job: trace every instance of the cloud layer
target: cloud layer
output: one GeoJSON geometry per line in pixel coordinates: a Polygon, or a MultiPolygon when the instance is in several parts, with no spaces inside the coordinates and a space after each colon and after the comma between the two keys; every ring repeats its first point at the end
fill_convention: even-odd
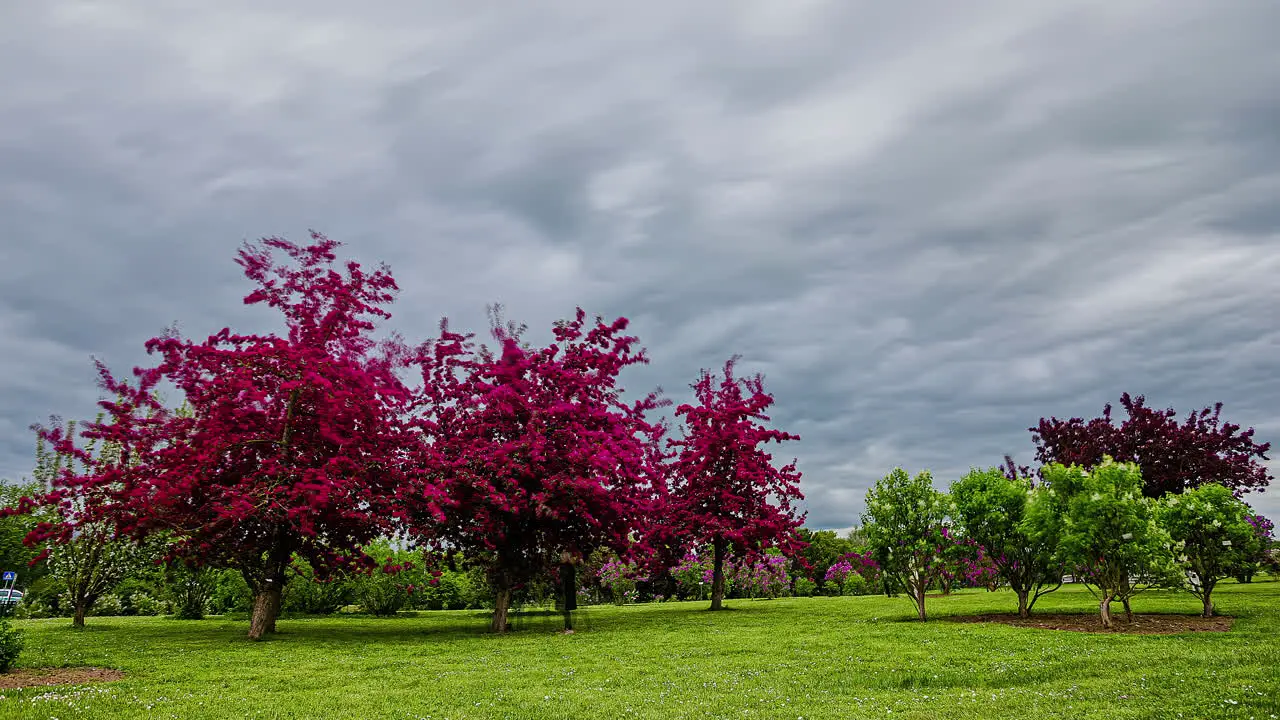
{"type": "MultiPolygon", "coordinates": [[[[247,287],[231,259],[241,239],[324,230],[361,262],[389,261],[404,288],[391,325],[411,336],[429,334],[442,314],[477,328],[490,301],[539,330],[580,305],[595,313],[630,316],[654,360],[630,379],[636,391],[660,385],[679,401],[698,372],[740,352],[777,398],[776,423],[804,438],[780,453],[800,457],[811,526],[856,525],[866,487],[894,466],[933,470],[941,485],[1008,452],[1031,461],[1030,427],[1043,415],[1094,417],[1125,390],[1184,412],[1223,400],[1225,417],[1280,443],[1280,204],[1280,48],[1272,38],[1280,7],[1251,1],[1125,0],[1056,3],[994,2],[653,2],[631,7],[582,2],[499,3],[387,2],[370,9],[337,2],[227,3],[20,3],[0,29],[0,204],[4,249],[0,272],[0,476],[28,474],[33,440],[26,427],[50,415],[91,416],[97,396],[90,354],[121,370],[144,361],[142,342],[173,321],[197,337],[225,326],[270,330],[272,317],[238,302],[247,287]]],[[[1280,516],[1277,493],[1252,498],[1262,511],[1280,516]]]]}

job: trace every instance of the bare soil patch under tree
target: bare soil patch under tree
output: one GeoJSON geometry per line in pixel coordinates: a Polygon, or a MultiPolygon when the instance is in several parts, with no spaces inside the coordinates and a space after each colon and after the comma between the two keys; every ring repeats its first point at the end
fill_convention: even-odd
{"type": "Polygon", "coordinates": [[[0,689],[11,689],[42,686],[71,685],[115,681],[123,678],[124,674],[119,670],[107,668],[83,667],[69,667],[67,668],[19,668],[0,675],[0,689]]]}
{"type": "Polygon", "coordinates": [[[1044,614],[1034,613],[1026,619],[1015,614],[988,614],[942,618],[953,622],[972,623],[997,623],[1021,627],[1082,632],[1136,634],[1173,634],[1189,632],[1225,632],[1231,629],[1234,618],[1221,616],[1206,618],[1196,615],[1154,614],[1135,614],[1132,621],[1127,621],[1122,612],[1113,617],[1113,628],[1103,628],[1097,614],[1044,614]]]}

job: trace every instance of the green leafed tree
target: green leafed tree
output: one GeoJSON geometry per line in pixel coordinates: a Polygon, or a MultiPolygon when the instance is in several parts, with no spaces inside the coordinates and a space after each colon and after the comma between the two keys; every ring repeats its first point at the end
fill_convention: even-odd
{"type": "Polygon", "coordinates": [[[1115,462],[1109,457],[1089,472],[1078,466],[1048,465],[1041,471],[1046,484],[1036,489],[1028,504],[1023,530],[1032,539],[1042,543],[1058,537],[1058,557],[1098,597],[1101,622],[1106,629],[1113,626],[1111,603],[1119,599],[1130,617],[1129,599],[1150,587],[1175,585],[1179,572],[1175,563],[1170,536],[1157,522],[1156,500],[1144,497],[1141,472],[1136,464],[1115,462]]]}
{"type": "MultiPolygon", "coordinates": [[[[67,600],[72,606],[74,627],[83,627],[87,616],[99,599],[132,573],[143,568],[154,555],[148,548],[127,540],[116,539],[113,527],[101,522],[82,524],[60,541],[50,545],[48,559],[49,574],[65,589],[67,600]]],[[[46,489],[64,468],[73,470],[77,459],[48,449],[43,439],[38,439],[36,451],[35,479],[46,489]]],[[[109,443],[98,444],[91,439],[85,449],[87,455],[102,463],[123,463],[118,446],[109,443]]],[[[65,436],[74,437],[76,421],[68,421],[65,436]]],[[[65,498],[62,506],[69,511],[74,503],[74,498],[65,498]]]]}
{"type": "Polygon", "coordinates": [[[950,501],[947,495],[934,489],[930,472],[924,471],[912,478],[903,468],[896,468],[867,492],[862,522],[867,542],[888,583],[900,588],[914,601],[920,621],[926,619],[925,595],[928,588],[946,567],[945,551],[954,542],[947,534],[947,520],[950,510],[950,501]]]}
{"type": "Polygon", "coordinates": [[[1056,555],[1058,539],[1053,527],[1032,538],[1022,526],[1033,487],[1033,481],[1022,473],[1011,475],[999,467],[984,470],[974,469],[951,485],[950,492],[955,509],[955,519],[966,537],[978,543],[1017,597],[1019,616],[1028,617],[1038,598],[1059,588],[1063,577],[1063,565],[1056,555]]]}
{"type": "Polygon", "coordinates": [[[1160,523],[1175,543],[1181,546],[1178,557],[1186,576],[1185,588],[1202,601],[1204,618],[1213,616],[1212,591],[1221,579],[1235,575],[1239,569],[1257,555],[1262,542],[1259,534],[1248,520],[1251,510],[1247,504],[1233,495],[1230,489],[1218,484],[1207,484],[1164,497],[1159,508],[1160,523]]]}
{"type": "MultiPolygon", "coordinates": [[[[24,539],[42,518],[39,513],[0,515],[0,570],[17,572],[19,587],[25,588],[46,575],[48,571],[46,560],[35,560],[43,554],[43,545],[25,545],[24,539]]],[[[32,482],[12,483],[4,482],[0,484],[0,508],[17,508],[20,498],[40,492],[40,484],[32,482]]]]}

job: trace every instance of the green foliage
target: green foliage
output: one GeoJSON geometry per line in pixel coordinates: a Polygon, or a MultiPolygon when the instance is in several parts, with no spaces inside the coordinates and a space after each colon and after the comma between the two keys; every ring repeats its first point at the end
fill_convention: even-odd
{"type": "Polygon", "coordinates": [[[861,596],[878,594],[880,590],[877,586],[858,573],[851,573],[844,583],[843,594],[849,596],[861,596]]]}
{"type": "Polygon", "coordinates": [[[1249,506],[1234,496],[1227,487],[1216,484],[1207,484],[1165,496],[1158,509],[1159,521],[1174,542],[1180,545],[1178,559],[1188,578],[1184,588],[1203,600],[1205,616],[1212,614],[1211,592],[1220,580],[1234,575],[1256,557],[1262,546],[1262,540],[1247,519],[1250,513],[1249,506]]]}
{"type": "Polygon", "coordinates": [[[1089,472],[1077,466],[1049,465],[1042,470],[1046,485],[1036,490],[1030,500],[1024,524],[1026,535],[1039,542],[1058,537],[1058,556],[1083,582],[1096,589],[1100,598],[1100,616],[1105,627],[1111,627],[1110,602],[1118,599],[1126,602],[1135,594],[1151,587],[1179,583],[1170,535],[1157,523],[1156,501],[1142,495],[1143,484],[1140,469],[1132,463],[1117,463],[1108,458],[1089,472]]]}
{"type": "Polygon", "coordinates": [[[129,616],[136,615],[155,615],[164,614],[169,608],[164,599],[165,591],[162,574],[158,572],[148,572],[149,568],[144,568],[144,570],[121,581],[115,588],[112,594],[117,598],[121,615],[129,616]]]}
{"type": "MultiPolygon", "coordinates": [[[[47,575],[48,567],[44,559],[32,566],[30,562],[42,552],[43,544],[29,547],[24,544],[24,539],[40,520],[47,516],[46,512],[0,517],[0,570],[16,571],[21,585],[28,586],[47,575]]],[[[0,481],[0,507],[15,507],[19,498],[40,493],[43,486],[38,482],[27,482],[16,484],[0,481]]]]}
{"type": "Polygon", "coordinates": [[[8,618],[0,618],[0,673],[6,673],[14,666],[24,647],[24,640],[23,633],[12,626],[8,618]]]}
{"type": "Polygon", "coordinates": [[[1062,563],[1055,557],[1059,539],[1051,527],[1032,538],[1023,525],[1033,485],[1029,477],[1009,477],[1002,468],[990,468],[985,470],[974,469],[951,485],[950,492],[955,509],[955,518],[964,537],[977,543],[996,566],[1000,576],[1016,594],[1020,615],[1028,614],[1039,597],[1060,588],[1063,574],[1062,563]]]}
{"type": "Polygon", "coordinates": [[[240,572],[228,569],[212,569],[213,585],[207,604],[207,613],[217,615],[249,612],[252,606],[252,591],[240,572]]]}
{"type": "Polygon", "coordinates": [[[926,617],[924,597],[928,589],[946,566],[945,551],[953,542],[946,531],[951,505],[949,497],[933,488],[931,473],[924,471],[912,478],[903,468],[896,468],[867,492],[865,512],[862,517],[864,533],[875,560],[893,585],[903,589],[916,604],[918,617],[923,621],[926,617]]]}
{"type": "Polygon", "coordinates": [[[415,609],[448,610],[477,609],[483,607],[482,595],[479,591],[486,582],[478,568],[468,572],[452,571],[445,569],[432,585],[429,578],[420,585],[416,585],[410,599],[410,607],[415,609]]]}
{"type": "Polygon", "coordinates": [[[286,585],[282,601],[282,608],[285,612],[305,614],[332,614],[342,607],[352,603],[355,599],[356,584],[346,576],[338,576],[325,580],[317,580],[309,563],[301,558],[294,558],[293,571],[286,585]]]}
{"type": "Polygon", "coordinates": [[[818,587],[816,583],[805,577],[796,577],[794,583],[793,594],[798,597],[811,597],[819,594],[818,587]]]}
{"type": "Polygon", "coordinates": [[[379,568],[366,575],[356,576],[353,581],[355,598],[365,612],[378,616],[392,616],[408,603],[408,593],[400,578],[379,568]]]}
{"type": "MultiPolygon", "coordinates": [[[[802,527],[798,532],[800,539],[808,544],[801,553],[812,568],[811,577],[820,590],[825,590],[824,585],[826,573],[830,567],[839,557],[856,549],[854,544],[849,538],[840,538],[834,530],[812,530],[802,527]]],[[[851,534],[861,531],[856,528],[851,534]]]]}
{"type": "Polygon", "coordinates": [[[183,620],[198,620],[203,619],[208,609],[211,597],[215,591],[218,583],[217,571],[201,567],[193,567],[181,562],[175,562],[166,567],[164,573],[164,591],[173,608],[175,618],[183,620]]]}

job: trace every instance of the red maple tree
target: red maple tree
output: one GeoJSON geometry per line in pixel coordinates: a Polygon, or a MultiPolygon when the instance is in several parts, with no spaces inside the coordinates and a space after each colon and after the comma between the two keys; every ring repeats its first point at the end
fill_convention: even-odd
{"type": "Polygon", "coordinates": [[[727,551],[747,556],[774,545],[793,553],[804,545],[796,533],[804,518],[793,510],[792,501],[804,499],[798,485],[801,477],[794,460],[779,469],[762,444],[800,439],[796,435],[762,425],[770,419],[765,413],[775,399],[763,389],[763,376],[735,378],[736,355],[725,363],[722,379],[705,369],[692,387],[698,404],[681,404],[674,413],[683,419],[683,437],[668,441],[678,452],[672,464],[671,513],[678,520],[690,542],[712,544],[713,552],[712,610],[722,609],[725,590],[724,562],[727,551]]]}
{"type": "Polygon", "coordinates": [[[625,555],[632,551],[629,539],[653,496],[653,476],[648,448],[661,429],[645,420],[645,413],[661,404],[655,393],[629,404],[622,399],[617,377],[625,367],[648,361],[635,336],[624,335],[628,320],[590,322],[579,308],[574,319],[556,323],[552,344],[535,348],[522,341],[522,329],[495,319],[493,330],[496,350],[475,347],[470,337],[442,328],[441,336],[420,353],[424,394],[419,403],[419,426],[430,440],[427,447],[437,468],[434,475],[447,494],[438,514],[431,496],[425,510],[409,504],[414,536],[422,542],[446,551],[456,551],[485,568],[496,597],[492,630],[505,633],[514,591],[550,572],[564,551],[584,558],[600,547],[625,555]]]}
{"type": "MultiPolygon", "coordinates": [[[[424,456],[400,416],[411,395],[396,374],[410,356],[395,338],[378,344],[371,337],[375,319],[390,317],[384,308],[398,288],[386,266],[368,273],[355,261],[335,268],[337,242],[312,232],[312,243],[303,247],[275,237],[244,245],[236,261],[258,288],[244,298],[246,304],[263,303],[282,312],[288,335],[238,335],[226,328],[198,343],[170,331],[145,343],[148,353],[161,357],[156,367],[134,369],[134,381],[119,379],[98,362],[101,386],[117,400],[100,402],[107,418],[85,427],[82,436],[119,447],[119,462],[87,463],[88,471],[59,473],[49,494],[34,503],[60,505],[75,497],[77,509],[60,524],[41,528],[33,539],[70,537],[81,524],[106,521],[121,535],[140,539],[158,534],[171,540],[169,558],[240,570],[254,594],[249,638],[258,639],[275,631],[287,566],[296,552],[322,576],[337,568],[366,568],[374,563],[357,548],[389,529],[389,503],[424,456]],[[165,407],[157,397],[162,382],[175,386],[186,403],[178,412],[165,407]],[[293,263],[276,265],[273,251],[283,252],[293,263]]],[[[55,428],[40,432],[54,450],[92,461],[72,438],[55,428]]],[[[432,497],[419,481],[418,498],[432,497]]]]}
{"type": "Polygon", "coordinates": [[[1096,466],[1107,454],[1119,462],[1135,462],[1141,467],[1145,496],[1156,498],[1208,483],[1217,483],[1232,489],[1237,496],[1249,491],[1265,489],[1271,478],[1264,463],[1271,443],[1254,443],[1254,428],[1241,431],[1241,426],[1221,420],[1222,403],[1191,413],[1180,423],[1174,409],[1159,410],[1146,406],[1144,396],[1132,397],[1125,392],[1119,401],[1129,417],[1117,426],[1111,416],[1112,405],[1106,404],[1101,417],[1086,421],[1080,418],[1061,420],[1055,417],[1040,420],[1038,426],[1030,428],[1037,447],[1037,460],[1045,464],[1057,462],[1066,465],[1096,466]]]}

